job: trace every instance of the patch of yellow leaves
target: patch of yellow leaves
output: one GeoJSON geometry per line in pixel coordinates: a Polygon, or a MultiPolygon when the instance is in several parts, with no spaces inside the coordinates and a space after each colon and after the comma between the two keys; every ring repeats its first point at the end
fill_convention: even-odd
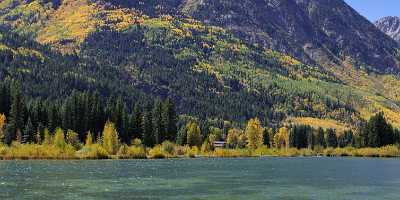
{"type": "Polygon", "coordinates": [[[322,119],[307,117],[298,117],[294,118],[290,118],[285,122],[289,124],[304,125],[308,125],[314,128],[318,128],[320,127],[325,129],[332,128],[330,129],[334,129],[339,133],[341,133],[348,129],[349,129],[349,127],[337,121],[330,119],[322,119]]]}

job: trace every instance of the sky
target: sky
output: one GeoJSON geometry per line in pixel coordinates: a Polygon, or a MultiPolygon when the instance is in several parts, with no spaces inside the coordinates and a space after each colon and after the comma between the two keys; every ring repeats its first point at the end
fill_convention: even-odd
{"type": "Polygon", "coordinates": [[[383,17],[390,16],[400,16],[400,0],[344,0],[362,15],[369,19],[369,20],[373,22],[383,17]]]}

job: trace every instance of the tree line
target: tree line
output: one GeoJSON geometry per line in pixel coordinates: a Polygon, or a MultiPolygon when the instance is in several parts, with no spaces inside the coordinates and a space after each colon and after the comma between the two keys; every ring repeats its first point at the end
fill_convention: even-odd
{"type": "MultiPolygon", "coordinates": [[[[225,121],[208,119],[200,120],[191,117],[178,119],[174,101],[170,98],[150,100],[145,104],[137,102],[128,107],[122,97],[112,97],[105,99],[96,92],[79,92],[75,91],[68,97],[62,101],[52,100],[30,99],[23,95],[21,85],[18,81],[0,83],[0,133],[0,140],[9,145],[15,140],[22,143],[39,143],[46,138],[46,134],[55,135],[58,129],[67,133],[66,137],[76,134],[77,142],[83,143],[90,136],[93,141],[100,141],[103,137],[104,128],[110,123],[114,126],[120,143],[130,145],[134,139],[140,139],[145,146],[152,147],[165,141],[170,141],[182,145],[197,146],[212,149],[215,141],[225,141],[228,148],[250,148],[255,149],[263,145],[276,148],[288,147],[293,148],[331,148],[351,146],[360,148],[365,147],[379,147],[400,143],[400,131],[392,126],[385,118],[383,113],[379,113],[372,117],[367,122],[363,122],[356,131],[347,130],[342,133],[338,133],[333,129],[314,128],[307,125],[290,125],[286,127],[275,128],[262,125],[261,121],[256,118],[249,120],[245,129],[239,129],[240,125],[225,121]]],[[[265,124],[269,119],[264,119],[265,124]]]]}
{"type": "Polygon", "coordinates": [[[177,114],[175,110],[175,103],[172,99],[168,98],[164,100],[159,99],[151,100],[147,104],[135,103],[129,107],[124,101],[122,97],[110,97],[105,102],[98,92],[79,92],[75,91],[68,97],[62,101],[35,99],[29,99],[23,95],[20,82],[4,82],[0,84],[0,111],[3,119],[2,126],[4,129],[0,135],[5,144],[11,144],[14,139],[22,143],[34,143],[44,139],[45,132],[54,133],[59,127],[66,132],[70,130],[77,133],[77,136],[80,142],[84,142],[89,134],[95,139],[102,137],[103,128],[107,122],[113,123],[119,135],[120,142],[129,145],[134,138],[142,139],[145,146],[153,146],[161,143],[166,140],[175,141],[177,133],[177,114]]]}

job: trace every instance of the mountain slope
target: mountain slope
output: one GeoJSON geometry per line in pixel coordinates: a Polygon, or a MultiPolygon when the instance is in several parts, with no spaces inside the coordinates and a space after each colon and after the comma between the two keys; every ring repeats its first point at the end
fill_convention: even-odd
{"type": "Polygon", "coordinates": [[[375,22],[375,25],[382,31],[398,42],[400,43],[400,17],[385,17],[375,22]]]}
{"type": "Polygon", "coordinates": [[[239,1],[217,0],[206,0],[200,1],[193,0],[185,2],[183,10],[196,19],[232,30],[247,41],[260,44],[288,54],[307,62],[312,61],[322,65],[335,63],[339,64],[350,58],[358,62],[357,65],[363,65],[383,71],[392,68],[398,70],[399,64],[394,56],[397,44],[379,31],[376,27],[341,0],[316,1],[312,0],[287,0],[273,1],[251,0],[239,1]]]}
{"type": "Polygon", "coordinates": [[[333,120],[345,126],[356,126],[359,121],[367,118],[377,111],[383,110],[394,125],[400,125],[400,82],[395,75],[383,72],[395,71],[396,67],[388,64],[396,62],[393,55],[396,43],[378,30],[342,2],[328,2],[342,13],[332,17],[340,19],[338,24],[332,24],[330,17],[323,12],[327,7],[315,1],[281,1],[272,7],[264,1],[244,1],[240,4],[233,1],[159,0],[145,1],[95,0],[33,1],[12,0],[0,2],[0,22],[7,26],[0,33],[8,37],[0,37],[0,57],[5,60],[1,66],[1,76],[7,79],[17,79],[23,81],[27,93],[33,97],[49,97],[53,99],[62,99],[74,90],[98,90],[102,96],[123,96],[127,102],[140,101],[145,104],[144,99],[170,96],[176,100],[179,112],[203,118],[221,118],[227,120],[242,121],[255,116],[268,119],[271,125],[290,120],[315,118],[333,120]],[[7,59],[18,57],[20,48],[32,49],[45,56],[43,62],[21,59],[7,59]],[[348,34],[355,37],[354,42],[341,32],[347,28],[351,28],[348,34]],[[11,45],[10,38],[22,38],[11,45]],[[23,42],[29,40],[29,46],[23,42]],[[261,11],[269,6],[266,12],[261,11]],[[345,16],[350,18],[346,23],[345,16]],[[89,9],[89,13],[83,11],[89,9]]]}

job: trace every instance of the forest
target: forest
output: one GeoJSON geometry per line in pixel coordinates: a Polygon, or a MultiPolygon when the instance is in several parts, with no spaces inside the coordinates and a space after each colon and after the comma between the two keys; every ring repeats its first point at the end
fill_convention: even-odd
{"type": "Polygon", "coordinates": [[[268,125],[268,119],[251,118],[243,129],[241,124],[231,122],[208,119],[202,120],[176,112],[175,102],[171,98],[150,100],[145,105],[137,103],[127,106],[120,97],[103,99],[95,92],[73,92],[71,96],[61,101],[55,101],[27,98],[22,92],[21,84],[16,81],[0,83],[0,140],[2,144],[0,148],[0,157],[4,159],[26,159],[127,158],[159,158],[183,156],[263,156],[267,155],[292,156],[300,155],[355,156],[400,156],[400,151],[398,147],[400,143],[400,130],[393,127],[385,118],[384,113],[378,113],[368,121],[362,124],[356,132],[350,129],[340,133],[333,129],[314,128],[307,125],[290,124],[277,128],[268,125]],[[223,142],[223,146],[215,147],[216,142],[223,142]]]}

